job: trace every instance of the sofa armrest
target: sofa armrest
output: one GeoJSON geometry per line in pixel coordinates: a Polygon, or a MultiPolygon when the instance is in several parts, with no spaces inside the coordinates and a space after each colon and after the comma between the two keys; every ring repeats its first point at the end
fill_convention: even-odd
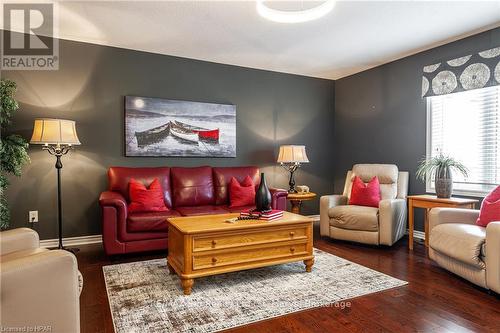
{"type": "Polygon", "coordinates": [[[106,192],[102,192],[99,198],[99,204],[102,206],[114,206],[119,209],[123,209],[127,210],[127,203],[124,197],[120,193],[112,191],[104,191],[106,192]]]}
{"type": "Polygon", "coordinates": [[[18,228],[15,229],[4,231],[0,233],[0,255],[5,255],[17,251],[30,249],[34,249],[39,247],[39,237],[38,233],[31,229],[27,228],[18,228]]]}
{"type": "Polygon", "coordinates": [[[429,234],[434,227],[440,224],[449,223],[475,224],[476,221],[479,215],[479,210],[466,209],[454,208],[432,208],[429,213],[429,234]]]}
{"type": "Polygon", "coordinates": [[[53,250],[44,252],[34,255],[11,260],[2,263],[1,279],[1,327],[30,327],[49,326],[51,332],[80,332],[79,295],[78,270],[76,257],[70,252],[62,250],[53,250]]]}
{"type": "Polygon", "coordinates": [[[500,221],[487,223],[486,232],[486,280],[488,288],[500,294],[500,221]]]}
{"type": "Polygon", "coordinates": [[[101,207],[102,215],[102,226],[103,246],[105,251],[108,255],[112,254],[123,253],[124,249],[124,243],[122,243],[120,235],[126,232],[127,208],[127,203],[124,197],[119,193],[111,191],[107,191],[100,194],[99,203],[101,207]]]}
{"type": "Polygon", "coordinates": [[[270,188],[270,192],[272,197],[272,209],[276,209],[285,211],[287,208],[287,204],[286,200],[288,195],[288,193],[285,189],[270,188]]]}
{"type": "Polygon", "coordinates": [[[329,222],[330,218],[328,212],[329,208],[341,205],[345,205],[349,202],[347,196],[341,195],[326,195],[320,197],[320,232],[321,236],[329,236],[330,234],[329,230],[330,230],[329,222]]]}
{"type": "Polygon", "coordinates": [[[387,199],[379,201],[379,244],[391,246],[402,237],[403,237],[406,231],[407,205],[406,199],[387,199]]]}

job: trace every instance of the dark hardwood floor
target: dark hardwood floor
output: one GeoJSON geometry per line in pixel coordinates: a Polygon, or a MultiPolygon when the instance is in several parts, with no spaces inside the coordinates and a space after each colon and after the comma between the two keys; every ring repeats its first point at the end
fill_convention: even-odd
{"type": "MultiPolygon", "coordinates": [[[[376,247],[336,241],[320,237],[316,227],[315,232],[315,247],[357,263],[409,282],[407,286],[351,299],[351,306],[343,309],[336,307],[317,308],[232,329],[224,332],[239,333],[255,332],[264,333],[300,332],[500,332],[500,297],[496,294],[490,293],[444,270],[428,259],[424,245],[420,243],[415,245],[415,250],[411,253],[407,248],[407,238],[402,240],[392,247],[376,247]]],[[[103,279],[102,266],[118,263],[165,257],[161,252],[145,255],[129,255],[112,258],[107,258],[100,245],[80,246],[81,251],[77,254],[80,270],[84,277],[84,288],[80,299],[82,332],[113,332],[113,326],[103,279]]]]}

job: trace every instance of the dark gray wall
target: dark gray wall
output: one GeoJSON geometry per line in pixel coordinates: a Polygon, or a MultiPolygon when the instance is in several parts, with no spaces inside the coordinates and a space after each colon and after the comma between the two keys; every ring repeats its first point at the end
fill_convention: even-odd
{"type": "MultiPolygon", "coordinates": [[[[489,31],[408,57],[335,81],[335,142],[334,153],[335,177],[334,182],[337,193],[341,193],[346,170],[356,163],[396,163],[401,170],[410,170],[410,194],[421,194],[425,192],[425,185],[416,180],[414,176],[418,162],[425,154],[426,140],[426,111],[425,100],[421,98],[421,86],[422,66],[495,47],[500,46],[500,27],[489,31]]],[[[416,227],[423,231],[421,218],[416,227]]]]}
{"type": "MultiPolygon", "coordinates": [[[[12,130],[30,139],[34,117],[66,118],[75,120],[82,145],[63,159],[64,237],[100,234],[100,214],[97,200],[100,192],[107,188],[106,169],[112,165],[135,166],[187,166],[210,165],[215,166],[258,165],[266,172],[270,183],[275,186],[287,186],[287,173],[275,164],[279,144],[306,144],[310,162],[297,173],[297,182],[307,184],[320,195],[333,192],[333,156],[334,86],[333,81],[192,60],[129,50],[60,40],[60,69],[56,71],[4,71],[1,76],[16,81],[18,85],[17,97],[21,107],[14,119],[12,130]],[[123,149],[124,95],[129,95],[232,104],[237,105],[237,157],[222,159],[198,158],[125,158],[123,149]]],[[[53,238],[57,237],[56,208],[56,176],[53,157],[35,145],[30,148],[31,164],[25,168],[22,178],[13,179],[7,194],[12,213],[12,228],[27,225],[28,210],[38,210],[40,222],[37,227],[42,238],[53,238]]],[[[307,203],[304,212],[308,214],[318,213],[318,201],[307,203]]]]}

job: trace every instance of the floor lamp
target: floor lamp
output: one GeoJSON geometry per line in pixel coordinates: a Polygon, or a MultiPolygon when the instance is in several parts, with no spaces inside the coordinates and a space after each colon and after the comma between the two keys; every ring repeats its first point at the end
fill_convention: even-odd
{"type": "Polygon", "coordinates": [[[61,157],[66,154],[76,145],[80,145],[76,130],[75,122],[70,120],[54,119],[43,118],[41,119],[35,119],[33,133],[30,142],[32,144],[41,144],[43,145],[42,149],[47,151],[56,157],[55,167],[57,171],[58,224],[59,236],[59,241],[58,248],[61,249],[70,250],[63,247],[62,236],[62,204],[61,181],[61,170],[63,166],[61,161],[61,157]]]}

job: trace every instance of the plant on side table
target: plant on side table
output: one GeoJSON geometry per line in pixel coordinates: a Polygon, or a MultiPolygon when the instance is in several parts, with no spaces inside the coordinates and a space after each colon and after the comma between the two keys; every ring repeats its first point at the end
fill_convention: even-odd
{"type": "Polygon", "coordinates": [[[0,125],[1,129],[0,152],[0,165],[1,169],[0,180],[0,229],[5,229],[9,226],[10,218],[10,214],[7,202],[5,196],[5,191],[9,184],[7,175],[21,176],[22,167],[30,161],[28,154],[28,149],[29,145],[25,139],[19,135],[6,133],[6,129],[11,123],[11,119],[15,111],[20,107],[14,97],[17,87],[15,82],[3,78],[0,82],[0,125]]]}
{"type": "Polygon", "coordinates": [[[422,160],[419,165],[416,173],[416,177],[424,182],[425,182],[427,177],[434,177],[437,198],[450,198],[452,194],[453,184],[452,171],[457,172],[468,178],[468,170],[466,166],[457,160],[440,152],[438,155],[431,158],[422,160]]]}

